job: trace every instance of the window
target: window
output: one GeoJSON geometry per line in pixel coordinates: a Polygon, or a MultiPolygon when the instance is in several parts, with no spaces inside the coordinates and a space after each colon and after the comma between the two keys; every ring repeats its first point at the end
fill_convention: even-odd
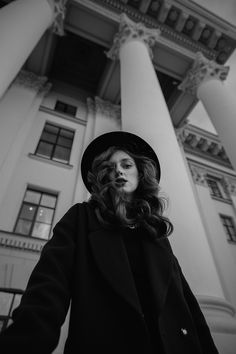
{"type": "Polygon", "coordinates": [[[38,156],[59,162],[69,164],[69,161],[73,142],[74,136],[74,131],[54,125],[50,123],[46,123],[41,136],[37,147],[35,153],[38,156]]]}
{"type": "Polygon", "coordinates": [[[230,241],[236,242],[236,230],[233,218],[230,216],[220,214],[221,221],[228,239],[230,241]]]}
{"type": "Polygon", "coordinates": [[[216,197],[223,198],[223,196],[220,189],[219,184],[220,183],[216,180],[207,178],[207,183],[210,190],[211,195],[216,197]]]}
{"type": "Polygon", "coordinates": [[[60,101],[57,101],[55,107],[55,109],[56,111],[68,114],[72,116],[76,116],[77,107],[60,101]]]}
{"type": "Polygon", "coordinates": [[[209,187],[211,196],[219,199],[223,199],[225,201],[230,201],[230,197],[226,188],[223,183],[223,181],[219,178],[208,176],[206,179],[208,186],[209,187]]]}
{"type": "Polygon", "coordinates": [[[48,240],[54,215],[56,204],[57,199],[57,195],[51,194],[41,191],[28,188],[26,191],[15,226],[14,231],[16,233],[24,235],[48,240]]]}

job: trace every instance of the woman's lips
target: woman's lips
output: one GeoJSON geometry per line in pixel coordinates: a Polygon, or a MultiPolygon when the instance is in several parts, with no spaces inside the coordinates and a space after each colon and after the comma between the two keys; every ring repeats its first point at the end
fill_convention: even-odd
{"type": "Polygon", "coordinates": [[[126,185],[124,184],[128,181],[125,179],[121,178],[117,178],[115,181],[115,183],[119,185],[120,186],[126,185]]]}

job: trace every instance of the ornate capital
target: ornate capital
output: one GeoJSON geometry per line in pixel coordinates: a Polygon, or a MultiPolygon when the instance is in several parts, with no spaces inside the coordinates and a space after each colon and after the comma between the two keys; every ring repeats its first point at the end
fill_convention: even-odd
{"type": "Polygon", "coordinates": [[[120,121],[121,117],[121,109],[119,105],[115,105],[108,101],[105,101],[98,97],[95,97],[95,106],[96,112],[98,112],[107,117],[120,121]]]}
{"type": "Polygon", "coordinates": [[[47,77],[43,76],[40,77],[33,73],[25,70],[21,70],[16,78],[13,83],[16,85],[35,90],[37,92],[41,91],[44,88],[47,81],[47,77]]]}
{"type": "Polygon", "coordinates": [[[182,83],[178,87],[178,88],[189,93],[193,95],[197,95],[197,91],[199,86],[204,82],[214,79],[222,81],[226,79],[229,71],[229,66],[225,66],[218,64],[213,60],[209,60],[200,52],[198,52],[192,68],[188,71],[186,76],[182,83]]]}
{"type": "Polygon", "coordinates": [[[66,10],[66,6],[65,6],[68,0],[48,0],[49,4],[53,9],[54,13],[54,19],[52,27],[54,33],[59,34],[57,35],[63,36],[64,34],[64,22],[66,10]]]}
{"type": "Polygon", "coordinates": [[[127,15],[123,14],[122,13],[119,28],[119,32],[115,35],[111,49],[106,53],[109,59],[116,60],[119,56],[121,46],[125,43],[132,40],[138,40],[143,41],[146,45],[148,49],[151,58],[153,57],[152,48],[155,44],[160,34],[160,30],[148,28],[141,23],[137,23],[132,21],[127,15]]]}
{"type": "Polygon", "coordinates": [[[208,187],[205,176],[206,176],[207,172],[205,169],[195,166],[190,164],[190,169],[193,179],[194,183],[205,187],[208,187]]]}

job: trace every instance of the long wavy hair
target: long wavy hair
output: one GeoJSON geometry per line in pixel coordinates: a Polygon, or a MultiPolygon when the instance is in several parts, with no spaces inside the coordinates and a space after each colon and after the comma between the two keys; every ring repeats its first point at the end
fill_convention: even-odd
{"type": "Polygon", "coordinates": [[[159,239],[160,237],[169,236],[173,230],[173,226],[167,217],[162,216],[166,207],[167,201],[164,197],[159,196],[160,189],[157,177],[157,169],[154,161],[147,157],[138,155],[131,152],[127,149],[116,146],[112,146],[96,157],[93,162],[91,170],[88,173],[88,180],[91,185],[91,196],[89,202],[94,206],[95,212],[99,221],[105,228],[124,227],[129,227],[135,225],[143,226],[148,232],[152,239],[159,239]],[[109,160],[117,150],[126,152],[129,156],[133,158],[138,169],[139,181],[138,186],[131,198],[123,191],[117,189],[114,181],[109,179],[109,174],[114,166],[109,160]]]}

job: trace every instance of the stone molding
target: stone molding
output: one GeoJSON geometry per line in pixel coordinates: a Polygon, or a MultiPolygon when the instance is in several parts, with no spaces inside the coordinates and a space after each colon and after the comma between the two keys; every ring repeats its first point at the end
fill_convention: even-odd
{"type": "Polygon", "coordinates": [[[194,183],[204,187],[206,187],[208,188],[207,182],[206,180],[207,170],[201,167],[190,164],[189,165],[189,166],[192,176],[194,183]]]}
{"type": "Polygon", "coordinates": [[[102,100],[101,98],[97,97],[95,97],[95,111],[102,114],[103,115],[110,118],[115,119],[120,123],[121,119],[121,109],[120,105],[115,105],[108,101],[102,100]]]}
{"type": "Polygon", "coordinates": [[[185,125],[181,128],[176,130],[176,134],[178,134],[178,138],[181,142],[185,152],[193,154],[201,157],[205,159],[210,160],[219,164],[232,168],[232,166],[223,146],[219,139],[217,135],[212,134],[197,128],[190,125],[185,125]]]}
{"type": "Polygon", "coordinates": [[[224,177],[222,180],[222,181],[224,185],[224,187],[230,195],[235,196],[236,196],[236,179],[233,179],[228,177],[224,177]]]}
{"type": "Polygon", "coordinates": [[[120,17],[120,22],[119,29],[118,33],[114,37],[113,44],[110,50],[106,53],[109,59],[115,60],[119,58],[120,49],[124,43],[129,42],[127,41],[137,40],[141,41],[145,43],[148,49],[151,59],[153,58],[152,48],[156,43],[161,32],[157,29],[152,29],[145,26],[140,22],[137,23],[131,20],[127,15],[123,13],[120,17]]]}
{"type": "Polygon", "coordinates": [[[66,13],[66,4],[68,0],[48,0],[49,4],[53,9],[54,13],[54,18],[52,26],[52,29],[55,34],[62,36],[64,35],[64,21],[66,13]]]}
{"type": "Polygon", "coordinates": [[[226,66],[218,64],[213,60],[208,59],[200,52],[196,53],[196,58],[191,69],[188,71],[186,76],[182,83],[178,87],[179,89],[192,95],[196,96],[198,89],[201,84],[210,80],[218,80],[222,81],[226,79],[229,71],[229,66],[226,66]]]}
{"type": "Polygon", "coordinates": [[[9,248],[22,251],[29,251],[35,253],[40,253],[47,240],[42,240],[24,236],[5,231],[0,230],[0,247],[9,248]]]}
{"type": "Polygon", "coordinates": [[[16,78],[13,82],[14,85],[21,86],[25,88],[32,89],[36,91],[37,92],[41,91],[45,88],[48,88],[47,84],[45,87],[45,85],[47,81],[47,77],[45,76],[39,76],[31,72],[25,70],[21,70],[18,74],[16,78]]]}

